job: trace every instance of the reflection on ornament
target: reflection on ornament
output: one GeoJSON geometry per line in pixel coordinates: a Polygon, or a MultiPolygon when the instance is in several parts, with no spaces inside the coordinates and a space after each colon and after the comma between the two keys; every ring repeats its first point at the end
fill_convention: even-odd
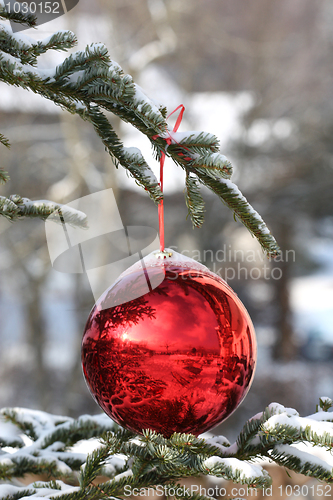
{"type": "Polygon", "coordinates": [[[196,262],[172,251],[171,256],[164,259],[158,259],[152,254],[145,259],[149,279],[163,270],[164,280],[155,289],[148,284],[150,291],[146,293],[147,282],[142,286],[142,267],[139,262],[126,271],[100,298],[92,310],[86,325],[82,343],[82,362],[85,378],[92,395],[103,410],[119,424],[138,433],[147,427],[168,437],[174,432],[185,432],[197,435],[210,429],[222,422],[236,409],[246,395],[253,379],[256,357],[256,343],[254,330],[247,311],[231,288],[218,276],[196,262]],[[124,302],[119,305],[119,296],[124,297],[124,302]],[[126,297],[139,297],[126,302],[126,297]],[[117,305],[109,307],[113,300],[117,305]]]}

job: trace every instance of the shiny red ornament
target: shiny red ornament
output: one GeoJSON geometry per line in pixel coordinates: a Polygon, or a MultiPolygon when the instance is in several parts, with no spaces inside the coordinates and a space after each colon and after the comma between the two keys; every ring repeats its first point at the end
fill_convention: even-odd
{"type": "Polygon", "coordinates": [[[244,306],[227,283],[204,266],[173,251],[169,251],[172,256],[158,252],[145,258],[144,267],[139,263],[127,270],[100,298],[92,310],[86,325],[82,343],[82,362],[85,378],[91,393],[98,404],[111,418],[122,426],[139,434],[147,427],[168,437],[174,432],[200,434],[216,426],[228,417],[238,406],[244,398],[252,382],[256,359],[256,341],[252,322],[244,306]]]}

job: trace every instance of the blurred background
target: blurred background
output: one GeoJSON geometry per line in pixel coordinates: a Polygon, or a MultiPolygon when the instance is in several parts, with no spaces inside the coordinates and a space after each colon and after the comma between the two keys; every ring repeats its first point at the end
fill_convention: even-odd
{"type": "MultiPolygon", "coordinates": [[[[333,3],[329,0],[180,0],[80,0],[79,4],[66,15],[25,33],[40,39],[60,29],[69,29],[77,33],[79,50],[93,42],[102,42],[108,47],[111,58],[118,62],[152,98],[165,104],[170,112],[182,103],[186,109],[180,130],[203,130],[216,134],[221,139],[221,150],[234,164],[234,181],[267,223],[282,248],[282,256],[275,261],[266,259],[258,244],[218,199],[205,190],[206,220],[202,229],[192,229],[183,197],[184,177],[167,161],[165,169],[165,206],[166,244],[201,262],[227,280],[247,307],[256,328],[258,343],[257,372],[250,392],[238,410],[215,431],[233,439],[245,421],[273,401],[296,408],[303,415],[314,412],[319,396],[333,396],[333,104],[332,95],[333,3]]],[[[100,411],[85,386],[80,367],[80,346],[83,329],[94,300],[85,275],[63,274],[52,269],[45,238],[45,224],[40,220],[11,223],[3,219],[0,225],[0,406],[20,406],[73,416],[100,411]]],[[[18,194],[33,199],[48,199],[64,203],[106,188],[113,188],[124,225],[147,225],[158,229],[157,208],[145,193],[122,170],[116,170],[91,126],[31,93],[0,83],[0,131],[10,140],[11,150],[1,147],[1,167],[9,172],[11,179],[1,190],[1,195],[18,194]]],[[[116,118],[110,119],[126,145],[139,147],[157,173],[158,166],[151,156],[148,140],[116,118]]],[[[64,52],[42,55],[41,66],[52,67],[64,60],[64,52]]]]}

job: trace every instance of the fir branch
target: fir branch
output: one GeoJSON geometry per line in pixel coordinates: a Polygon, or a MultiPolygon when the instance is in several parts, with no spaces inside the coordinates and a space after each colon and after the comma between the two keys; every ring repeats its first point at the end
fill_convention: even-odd
{"type": "Polygon", "coordinates": [[[57,50],[65,51],[70,48],[74,47],[77,43],[77,37],[73,32],[69,31],[61,31],[54,33],[51,37],[47,37],[47,38],[34,44],[33,45],[34,54],[37,56],[45,52],[50,49],[57,50]]]}
{"type": "MultiPolygon", "coordinates": [[[[51,49],[60,51],[65,51],[68,49],[73,47],[77,42],[76,36],[70,31],[57,32],[50,37],[48,37],[44,40],[38,41],[37,42],[33,39],[22,34],[19,35],[11,33],[7,27],[7,33],[0,33],[0,41],[6,42],[10,41],[10,53],[19,59],[22,64],[28,64],[33,66],[37,65],[37,57],[51,49]]],[[[5,52],[9,52],[6,47],[2,47],[5,52]]],[[[1,25],[2,30],[4,31],[5,26],[1,25]]]]}
{"type": "MultiPolygon", "coordinates": [[[[12,462],[12,466],[8,466],[7,470],[4,471],[4,475],[0,479],[7,479],[10,477],[18,477],[16,478],[24,477],[25,474],[45,475],[49,478],[64,478],[69,477],[73,474],[70,467],[67,468],[67,475],[65,472],[63,466],[59,468],[59,465],[56,460],[47,460],[32,456],[22,456],[18,458],[14,456],[11,460],[12,462]]],[[[74,466],[74,462],[72,461],[72,462],[74,466]]],[[[80,463],[78,467],[81,465],[80,463]]]]}
{"type": "Polygon", "coordinates": [[[5,184],[10,178],[8,172],[7,172],[0,168],[0,184],[5,184]]]}
{"type": "Polygon", "coordinates": [[[213,177],[214,178],[222,178],[229,179],[232,174],[232,166],[230,161],[223,155],[219,153],[209,153],[211,154],[204,155],[194,160],[190,165],[195,171],[204,172],[213,177]]]}
{"type": "Polygon", "coordinates": [[[30,13],[26,13],[24,14],[19,11],[19,12],[10,11],[10,12],[7,11],[3,2],[0,2],[0,19],[8,20],[12,22],[15,22],[24,26],[31,27],[36,27],[37,17],[30,13]]]}
{"type": "Polygon", "coordinates": [[[128,149],[124,148],[121,142],[104,114],[96,107],[91,107],[88,112],[90,120],[99,136],[109,152],[122,166],[126,168],[135,179],[137,183],[146,189],[152,199],[157,203],[163,198],[158,182],[156,178],[148,165],[145,161],[139,150],[132,148],[128,149]]]}
{"type": "Polygon", "coordinates": [[[169,131],[167,135],[171,138],[171,143],[168,149],[172,150],[180,146],[185,149],[189,149],[199,154],[203,152],[205,155],[209,152],[215,153],[219,151],[219,142],[218,138],[214,135],[206,132],[200,131],[202,132],[190,131],[185,133],[177,132],[173,132],[169,131]]]}
{"type": "Polygon", "coordinates": [[[333,472],[332,467],[322,460],[318,458],[314,459],[312,455],[303,451],[300,452],[298,449],[288,445],[282,444],[274,446],[269,455],[277,464],[304,475],[313,477],[319,480],[322,480],[330,482],[333,480],[333,472]]]}
{"type": "Polygon", "coordinates": [[[328,412],[329,409],[333,407],[333,400],[330,398],[326,397],[323,397],[319,398],[319,403],[316,407],[316,412],[320,412],[322,411],[324,412],[328,412]]]}
{"type": "Polygon", "coordinates": [[[106,463],[106,461],[109,455],[109,447],[105,446],[93,451],[90,455],[89,455],[85,464],[81,469],[81,473],[79,479],[80,487],[84,488],[88,486],[95,480],[98,475],[101,475],[102,468],[106,463]]]}
{"type": "Polygon", "coordinates": [[[237,447],[237,455],[240,458],[245,455],[254,451],[256,447],[253,442],[253,440],[261,429],[263,420],[262,419],[262,415],[258,418],[259,417],[254,417],[245,423],[243,428],[238,436],[236,441],[237,447]]]}
{"type": "MultiPolygon", "coordinates": [[[[2,144],[8,148],[10,148],[10,144],[7,138],[0,133],[0,143],[2,144]]],[[[0,170],[1,172],[1,168],[0,170]]]]}
{"type": "MultiPolygon", "coordinates": [[[[107,50],[104,46],[92,44],[83,51],[78,51],[65,58],[63,62],[55,68],[54,79],[56,82],[64,84],[65,83],[70,86],[71,82],[69,79],[70,75],[79,72],[73,82],[84,73],[84,71],[90,67],[104,67],[107,73],[108,71],[110,60],[107,50]]],[[[119,66],[119,72],[122,70],[119,66]]],[[[76,89],[75,85],[72,86],[76,89]]]]}
{"type": "Polygon", "coordinates": [[[56,426],[54,431],[46,435],[41,445],[42,450],[49,447],[56,442],[63,442],[63,450],[74,445],[74,444],[83,439],[90,439],[94,437],[100,437],[104,433],[110,430],[110,426],[113,428],[117,428],[117,424],[110,422],[109,425],[104,425],[93,419],[80,417],[79,419],[71,422],[65,422],[56,426]]]}
{"type": "Polygon", "coordinates": [[[189,174],[187,174],[186,178],[185,199],[188,210],[188,215],[190,215],[194,227],[201,227],[204,221],[204,217],[205,205],[202,197],[200,193],[200,189],[198,185],[197,179],[189,174]]]}
{"type": "Polygon", "coordinates": [[[204,462],[204,466],[206,467],[209,474],[227,479],[230,479],[236,483],[246,484],[262,488],[270,486],[272,481],[271,478],[267,472],[259,466],[244,462],[234,458],[229,458],[225,459],[218,457],[212,457],[204,462]]]}
{"type": "Polygon", "coordinates": [[[32,38],[22,33],[13,33],[10,27],[1,23],[0,24],[0,49],[5,52],[12,55],[19,60],[21,64],[28,64],[33,66],[37,64],[37,57],[49,50],[49,49],[58,50],[66,50],[74,46],[77,42],[75,35],[69,31],[61,31],[54,34],[52,36],[40,41],[36,41],[32,38]]]}
{"type": "MultiPolygon", "coordinates": [[[[31,200],[27,198],[23,198],[19,195],[15,194],[7,198],[0,196],[0,214],[9,220],[14,221],[25,217],[42,219],[59,223],[66,223],[74,227],[79,227],[83,229],[88,228],[88,223],[86,215],[82,212],[72,209],[66,205],[58,204],[48,200],[31,200]]],[[[0,180],[1,178],[1,170],[0,172],[0,180]]]]}
{"type": "Polygon", "coordinates": [[[9,199],[3,196],[0,196],[0,214],[9,220],[13,221],[14,220],[18,219],[19,215],[19,210],[18,206],[9,199]]]}
{"type": "MultiPolygon", "coordinates": [[[[164,107],[157,107],[133,81],[132,77],[124,73],[119,65],[110,59],[106,48],[101,44],[92,44],[83,51],[79,51],[66,58],[62,64],[52,70],[43,71],[34,66],[39,55],[49,49],[64,50],[74,44],[76,40],[72,33],[57,33],[44,42],[30,42],[27,37],[10,34],[6,28],[2,32],[3,49],[0,53],[1,79],[7,83],[32,90],[72,113],[78,114],[82,118],[91,122],[111,156],[128,171],[138,184],[146,189],[153,200],[157,203],[163,198],[157,181],[141,154],[127,151],[113,130],[111,125],[102,110],[110,111],[134,126],[149,138],[158,157],[163,152],[169,156],[188,173],[194,173],[201,182],[218,195],[257,239],[266,252],[274,257],[279,251],[278,246],[262,220],[232,183],[227,181],[231,174],[231,165],[225,157],[218,153],[219,141],[214,135],[204,132],[192,132],[182,133],[169,131],[165,118],[166,112],[164,107]]],[[[193,223],[198,226],[202,225],[203,204],[195,180],[187,175],[186,200],[193,223]]]]}
{"type": "Polygon", "coordinates": [[[12,485],[1,485],[0,483],[0,497],[4,500],[18,500],[21,498],[28,497],[34,495],[36,491],[35,489],[24,487],[20,487],[12,485]],[[1,489],[5,489],[5,493],[3,494],[1,489]]]}
{"type": "Polygon", "coordinates": [[[229,179],[214,179],[205,173],[197,172],[197,176],[201,182],[212,190],[234,213],[234,214],[244,225],[250,231],[252,235],[256,237],[263,249],[269,255],[274,257],[278,255],[280,251],[275,239],[270,232],[260,216],[252,207],[236,186],[229,179]]]}
{"type": "MultiPolygon", "coordinates": [[[[271,482],[269,475],[258,465],[251,463],[252,458],[264,456],[289,469],[326,481],[332,481],[332,467],[323,460],[296,447],[302,441],[311,445],[320,443],[329,451],[332,446],[333,427],[328,413],[324,411],[305,417],[300,417],[296,411],[275,403],[270,405],[261,413],[256,415],[244,426],[236,443],[231,445],[224,437],[218,436],[207,440],[188,434],[175,433],[168,439],[148,429],[141,437],[115,426],[107,417],[82,417],[76,421],[67,417],[60,417],[30,410],[14,409],[1,411],[7,420],[17,427],[17,435],[22,432],[31,437],[34,443],[14,452],[0,454],[0,476],[5,479],[21,476],[27,472],[43,473],[53,477],[67,479],[84,463],[80,477],[80,487],[73,487],[59,481],[53,483],[43,481],[28,487],[29,496],[37,494],[36,490],[42,489],[41,496],[48,498],[56,495],[61,500],[102,499],[110,496],[120,498],[133,488],[155,488],[159,485],[165,485],[167,490],[178,483],[179,478],[211,475],[260,488],[269,486],[271,482]],[[104,437],[101,445],[89,456],[76,454],[70,450],[63,451],[86,433],[85,439],[102,432],[107,428],[111,429],[104,437]],[[110,481],[96,485],[96,480],[103,475],[110,477],[110,481]]],[[[13,489],[11,494],[2,495],[0,486],[0,497],[9,500],[20,498],[22,489],[13,489]]],[[[198,496],[185,495],[189,500],[198,496]]],[[[15,436],[10,446],[15,445],[15,436]]],[[[9,445],[3,439],[3,446],[9,445]]]]}

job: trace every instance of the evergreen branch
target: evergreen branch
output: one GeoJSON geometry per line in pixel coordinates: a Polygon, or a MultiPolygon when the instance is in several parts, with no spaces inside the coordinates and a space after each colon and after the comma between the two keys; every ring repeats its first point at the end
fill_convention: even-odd
{"type": "Polygon", "coordinates": [[[172,150],[180,146],[185,149],[189,149],[198,153],[203,152],[206,154],[209,152],[215,153],[219,151],[219,141],[217,137],[210,133],[204,132],[189,131],[185,133],[177,132],[173,132],[169,131],[168,135],[171,139],[171,143],[169,147],[171,151],[172,150]]]}
{"type": "Polygon", "coordinates": [[[237,217],[251,233],[252,235],[256,237],[263,249],[269,255],[274,257],[278,255],[280,251],[275,239],[271,234],[260,216],[251,206],[239,190],[236,185],[227,179],[213,179],[208,175],[201,172],[197,172],[197,176],[201,182],[212,190],[234,213],[235,217],[237,217]]]}
{"type": "Polygon", "coordinates": [[[31,59],[30,51],[32,46],[28,43],[26,43],[20,38],[18,38],[13,35],[8,27],[0,23],[0,48],[5,52],[10,53],[15,57],[20,58],[21,63],[30,63],[31,59]]]}
{"type": "Polygon", "coordinates": [[[272,480],[268,473],[258,465],[254,465],[234,458],[229,458],[225,459],[218,457],[213,457],[203,462],[208,474],[229,479],[236,483],[247,484],[253,486],[257,486],[261,488],[270,486],[272,480]]]}
{"type": "Polygon", "coordinates": [[[13,11],[7,12],[6,8],[5,7],[4,2],[0,2],[0,19],[8,20],[12,22],[15,22],[24,26],[30,27],[34,27],[36,26],[37,18],[33,14],[29,13],[24,14],[19,11],[17,13],[13,11]]]}
{"type": "Polygon", "coordinates": [[[88,457],[84,467],[81,468],[81,473],[79,479],[80,487],[85,488],[91,484],[97,477],[99,475],[101,475],[102,469],[105,465],[107,459],[109,455],[109,447],[105,446],[93,451],[88,457]]]}
{"type": "MultiPolygon", "coordinates": [[[[0,133],[0,143],[7,147],[8,148],[10,148],[10,144],[7,138],[0,133]]],[[[1,173],[1,168],[0,171],[1,173]]]]}
{"type": "MultiPolygon", "coordinates": [[[[14,409],[1,411],[7,420],[18,427],[10,446],[14,446],[16,438],[22,431],[33,439],[34,443],[12,453],[0,453],[0,476],[4,479],[21,476],[27,472],[42,473],[55,478],[65,478],[68,482],[81,463],[85,463],[80,475],[80,487],[73,487],[61,482],[40,482],[29,487],[26,496],[38,495],[47,498],[57,497],[62,500],[98,500],[111,497],[122,498],[135,488],[159,488],[162,484],[169,492],[181,477],[192,477],[211,475],[254,487],[262,488],[271,485],[271,478],[261,467],[248,461],[262,455],[289,469],[326,481],[332,481],[332,467],[323,460],[294,446],[303,441],[312,445],[320,443],[330,450],[332,446],[333,426],[328,412],[322,411],[308,417],[300,417],[295,410],[273,403],[245,424],[236,442],[231,445],[222,435],[207,440],[188,434],[175,433],[168,439],[152,431],[144,431],[143,436],[137,437],[131,432],[117,427],[106,417],[84,417],[76,421],[67,417],[58,417],[30,410],[14,409]],[[103,436],[103,444],[88,457],[65,449],[83,437],[88,438],[106,429],[112,429],[103,436]],[[111,477],[110,481],[96,485],[96,480],[102,476],[111,477]]],[[[22,489],[16,487],[3,495],[0,487],[0,497],[9,500],[20,498],[22,489]]],[[[201,496],[184,493],[175,498],[199,499],[201,496]]],[[[322,398],[322,405],[330,403],[327,398],[322,398]]],[[[8,446],[7,440],[2,440],[4,446],[8,446]]]]}
{"type": "MultiPolygon", "coordinates": [[[[51,461],[47,460],[39,459],[39,457],[28,456],[26,457],[22,456],[19,458],[14,457],[11,459],[12,465],[7,465],[5,469],[2,472],[0,479],[8,479],[12,477],[24,477],[25,474],[44,475],[50,478],[65,478],[72,475],[72,471],[70,467],[67,467],[67,475],[64,471],[64,467],[59,468],[58,464],[55,460],[51,461]]],[[[80,467],[81,463],[77,466],[80,467]]],[[[74,462],[72,462],[73,466],[74,462]]]]}
{"type": "Polygon", "coordinates": [[[9,199],[3,196],[0,196],[0,215],[1,215],[8,219],[12,221],[18,219],[19,214],[19,210],[18,206],[9,199]]]}
{"type": "MultiPolygon", "coordinates": [[[[95,420],[97,419],[81,418],[65,425],[57,425],[54,431],[48,434],[41,445],[41,450],[49,447],[56,442],[63,442],[63,450],[74,445],[74,444],[83,439],[90,439],[94,437],[98,438],[106,432],[110,430],[110,426],[102,425],[95,420]]],[[[113,427],[117,428],[117,424],[113,424],[113,427]]]]}
{"type": "Polygon", "coordinates": [[[77,43],[77,37],[73,32],[69,31],[59,31],[43,40],[33,44],[33,50],[35,55],[37,56],[45,52],[50,49],[57,50],[65,51],[70,48],[74,47],[77,43]]]}
{"type": "MultiPolygon", "coordinates": [[[[92,79],[87,85],[80,90],[86,94],[88,99],[94,102],[104,109],[109,111],[118,116],[124,121],[129,123],[149,137],[160,133],[164,133],[166,126],[165,120],[161,110],[153,109],[152,104],[138,99],[135,94],[130,93],[126,96],[120,93],[118,89],[114,86],[104,82],[100,82],[97,80],[92,79]]],[[[123,84],[120,89],[129,90],[123,84]]],[[[132,91],[132,86],[128,88],[132,91]]]]}
{"type": "Polygon", "coordinates": [[[318,445],[330,448],[333,446],[333,423],[325,419],[329,416],[326,412],[322,412],[326,418],[320,421],[321,413],[306,417],[300,417],[298,413],[279,405],[277,408],[278,412],[274,414],[263,423],[262,428],[262,432],[266,434],[266,438],[276,442],[283,440],[288,444],[291,439],[292,442],[299,441],[306,441],[318,445]]]}
{"type": "Polygon", "coordinates": [[[287,409],[280,404],[272,403],[262,412],[257,414],[246,422],[236,440],[236,448],[235,457],[242,459],[249,459],[257,455],[265,455],[272,445],[270,440],[271,436],[267,440],[267,436],[263,430],[263,425],[268,419],[274,415],[283,413],[287,409]]]}
{"type": "Polygon", "coordinates": [[[79,488],[77,487],[70,486],[58,480],[56,481],[53,480],[48,482],[36,482],[31,485],[25,486],[3,485],[0,484],[0,497],[4,500],[18,500],[21,498],[37,496],[39,498],[43,497],[46,500],[54,498],[53,495],[57,498],[61,498],[65,500],[66,496],[70,500],[75,498],[78,499],[79,488]],[[59,490],[68,492],[65,494],[59,496],[59,490]],[[40,491],[43,489],[47,491],[40,491]]]}
{"type": "Polygon", "coordinates": [[[285,444],[281,444],[274,447],[268,455],[278,464],[296,472],[304,475],[313,477],[317,479],[329,482],[333,481],[333,471],[331,466],[319,458],[314,459],[313,455],[310,454],[303,451],[300,451],[296,448],[285,444]]]}
{"type": "MultiPolygon", "coordinates": [[[[92,44],[83,51],[78,51],[65,58],[63,62],[55,68],[54,76],[54,80],[59,83],[70,85],[71,83],[75,83],[84,73],[84,71],[90,67],[94,68],[95,67],[104,68],[106,72],[105,77],[109,67],[110,59],[106,48],[99,44],[92,44]],[[71,82],[69,77],[75,73],[78,73],[71,82]]],[[[119,72],[121,72],[121,68],[119,66],[119,72]]],[[[73,84],[74,89],[77,87],[73,84]]]]}
{"type": "Polygon", "coordinates": [[[0,48],[5,52],[10,54],[18,59],[21,64],[27,64],[33,66],[37,65],[37,57],[51,49],[65,51],[73,46],[78,42],[75,36],[71,31],[58,32],[42,41],[37,41],[23,34],[13,34],[7,26],[0,24],[0,48]],[[8,41],[10,45],[8,48],[8,41]]]}
{"type": "Polygon", "coordinates": [[[219,153],[209,153],[211,154],[204,155],[196,159],[190,164],[191,168],[195,171],[200,171],[206,173],[214,178],[224,178],[229,179],[232,174],[232,166],[230,161],[223,155],[219,153]]]}
{"type": "Polygon", "coordinates": [[[0,184],[5,184],[10,178],[8,172],[7,172],[0,168],[0,184]]]}
{"type": "Polygon", "coordinates": [[[35,494],[36,491],[33,489],[25,487],[19,487],[11,485],[10,485],[8,489],[8,485],[5,485],[7,494],[6,496],[2,496],[2,486],[4,486],[0,484],[0,497],[4,500],[18,500],[21,498],[28,497],[35,494]]]}
{"type": "Polygon", "coordinates": [[[18,59],[22,64],[37,65],[37,57],[50,49],[59,50],[66,50],[78,42],[77,41],[75,35],[69,31],[58,32],[49,37],[44,40],[36,42],[34,39],[26,35],[19,33],[13,33],[9,26],[0,23],[0,49],[18,59]]]}
{"type": "Polygon", "coordinates": [[[102,140],[108,151],[115,159],[119,163],[126,168],[135,179],[137,183],[146,189],[152,199],[157,203],[163,198],[158,182],[156,178],[138,149],[130,148],[128,149],[124,148],[121,142],[104,114],[96,107],[91,107],[88,112],[89,114],[89,119],[93,125],[96,131],[102,140]]]}
{"type": "Polygon", "coordinates": [[[115,497],[123,497],[126,492],[126,487],[128,491],[133,488],[143,489],[143,488],[166,484],[170,482],[170,478],[162,477],[155,472],[157,471],[152,471],[139,477],[132,475],[131,471],[129,470],[117,476],[110,481],[98,484],[98,489],[102,491],[105,495],[115,497]]]}
{"type": "Polygon", "coordinates": [[[250,452],[257,448],[256,447],[253,442],[254,438],[256,437],[258,433],[261,429],[262,423],[262,417],[258,418],[254,417],[246,422],[238,437],[236,441],[237,447],[237,452],[238,450],[237,456],[240,458],[245,455],[245,456],[250,452]]]}
{"type": "MultiPolygon", "coordinates": [[[[87,228],[87,218],[84,213],[64,205],[58,204],[48,200],[31,200],[27,198],[23,198],[19,195],[15,194],[7,198],[0,196],[0,214],[9,220],[14,221],[24,217],[41,219],[60,223],[64,222],[74,227],[87,228]]],[[[0,180],[1,178],[1,170],[0,172],[0,180]]]]}
{"type": "Polygon", "coordinates": [[[319,398],[319,403],[316,407],[316,412],[320,412],[322,411],[324,412],[328,412],[329,409],[333,407],[333,400],[330,398],[326,397],[323,397],[319,398]]]}
{"type": "Polygon", "coordinates": [[[200,189],[198,185],[197,179],[189,174],[187,173],[186,178],[185,199],[188,210],[188,215],[190,215],[194,227],[201,227],[204,221],[205,204],[202,197],[200,193],[200,189]]]}
{"type": "MultiPolygon", "coordinates": [[[[38,55],[49,49],[63,50],[77,42],[73,34],[60,32],[41,42],[33,42],[23,35],[13,35],[5,27],[2,31],[2,42],[0,56],[1,79],[10,84],[32,90],[72,113],[76,113],[82,118],[91,122],[111,156],[128,171],[138,184],[146,189],[153,200],[157,203],[162,199],[162,193],[155,177],[139,151],[127,150],[122,144],[102,110],[110,111],[137,128],[150,139],[157,155],[163,151],[168,155],[189,174],[191,172],[198,176],[199,180],[219,196],[259,241],[265,251],[271,255],[276,255],[279,250],[275,241],[262,220],[232,183],[222,180],[231,176],[231,165],[225,157],[218,153],[219,145],[218,139],[212,134],[201,132],[192,132],[182,133],[169,131],[165,119],[166,111],[163,107],[158,108],[133,81],[132,77],[124,73],[119,65],[110,59],[106,48],[101,44],[92,44],[83,51],[79,51],[66,58],[63,63],[53,70],[42,71],[35,67],[38,55]],[[171,139],[171,145],[167,145],[165,138],[171,139]]],[[[187,175],[185,199],[194,225],[201,226],[203,219],[203,202],[195,179],[187,175]]],[[[1,213],[12,220],[18,215],[46,217],[48,213],[46,207],[32,207],[28,208],[21,206],[17,215],[12,205],[12,213],[1,213]]]]}

